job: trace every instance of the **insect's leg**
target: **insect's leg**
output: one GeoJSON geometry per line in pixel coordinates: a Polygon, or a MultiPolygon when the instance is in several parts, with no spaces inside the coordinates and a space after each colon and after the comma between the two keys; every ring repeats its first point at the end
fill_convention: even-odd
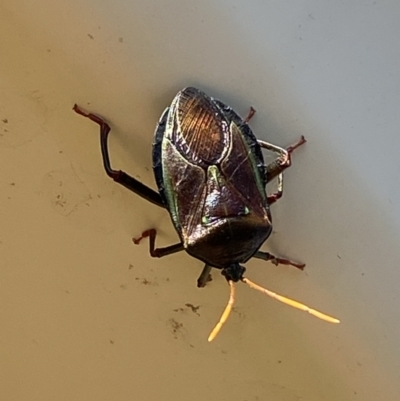
{"type": "Polygon", "coordinates": [[[252,107],[250,107],[250,110],[247,116],[243,121],[244,123],[248,123],[252,117],[253,117],[256,112],[256,110],[252,107]]]}
{"type": "Polygon", "coordinates": [[[277,159],[268,165],[266,167],[266,179],[267,183],[283,172],[286,168],[290,167],[291,163],[291,153],[297,148],[306,142],[306,141],[303,135],[295,144],[285,149],[264,141],[259,140],[257,141],[260,147],[274,152],[279,155],[277,159]]]}
{"type": "Polygon", "coordinates": [[[270,205],[274,203],[282,197],[283,193],[283,173],[282,173],[278,175],[278,188],[277,192],[276,192],[271,195],[267,196],[268,204],[270,205]]]}
{"type": "Polygon", "coordinates": [[[167,247],[161,248],[155,248],[155,241],[157,233],[155,229],[151,229],[143,232],[139,238],[133,238],[134,244],[138,245],[143,238],[149,237],[149,243],[150,255],[153,257],[158,257],[158,258],[182,251],[184,248],[182,243],[175,244],[167,247]]]}
{"type": "Polygon", "coordinates": [[[100,133],[101,149],[103,160],[103,165],[108,176],[118,183],[124,186],[138,195],[158,206],[165,208],[165,207],[159,194],[155,191],[146,186],[139,181],[120,170],[114,170],[111,168],[107,142],[110,129],[109,125],[101,118],[91,113],[86,113],[75,104],[73,110],[77,113],[88,118],[100,126],[100,133]]]}
{"type": "Polygon", "coordinates": [[[212,266],[210,266],[207,264],[206,263],[198,279],[197,280],[197,287],[200,288],[205,287],[208,282],[212,281],[212,278],[210,273],[212,269],[212,266]]]}
{"type": "Polygon", "coordinates": [[[290,265],[302,270],[304,269],[305,265],[304,263],[298,263],[285,258],[280,258],[273,255],[267,252],[258,251],[253,257],[267,261],[271,261],[276,266],[280,264],[285,265],[290,265]]]}

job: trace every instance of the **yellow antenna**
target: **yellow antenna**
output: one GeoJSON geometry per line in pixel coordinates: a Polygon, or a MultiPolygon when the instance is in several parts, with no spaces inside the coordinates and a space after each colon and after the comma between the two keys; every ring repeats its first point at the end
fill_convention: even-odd
{"type": "Polygon", "coordinates": [[[235,300],[235,287],[233,281],[229,280],[228,282],[230,286],[230,295],[227,306],[221,316],[219,321],[214,328],[210,334],[208,338],[208,342],[209,342],[213,341],[218,334],[221,329],[223,325],[227,320],[233,307],[235,300]]]}
{"type": "MultiPolygon", "coordinates": [[[[340,320],[313,309],[303,304],[285,297],[268,290],[254,283],[246,278],[242,278],[242,281],[247,284],[252,288],[261,292],[279,301],[288,305],[306,312],[318,318],[326,321],[332,323],[340,323],[340,320]]],[[[219,329],[217,332],[218,333],[219,329]]]]}

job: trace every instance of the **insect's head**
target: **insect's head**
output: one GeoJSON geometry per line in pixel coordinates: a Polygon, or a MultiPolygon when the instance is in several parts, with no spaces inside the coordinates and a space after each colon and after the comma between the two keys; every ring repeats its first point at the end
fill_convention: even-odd
{"type": "Polygon", "coordinates": [[[235,282],[241,281],[246,270],[245,267],[242,266],[238,263],[236,262],[231,264],[227,267],[223,268],[221,274],[225,277],[228,282],[230,281],[235,282]]]}

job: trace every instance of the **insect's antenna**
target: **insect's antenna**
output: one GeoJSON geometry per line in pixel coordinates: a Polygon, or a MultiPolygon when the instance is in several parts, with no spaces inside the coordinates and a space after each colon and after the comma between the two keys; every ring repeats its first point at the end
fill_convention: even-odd
{"type": "Polygon", "coordinates": [[[208,342],[209,342],[213,341],[218,334],[221,329],[223,325],[227,320],[233,307],[235,300],[235,288],[234,284],[232,280],[229,280],[228,282],[230,286],[230,295],[228,303],[223,313],[222,314],[220,319],[210,334],[208,338],[208,342]]]}
{"type": "Polygon", "coordinates": [[[242,281],[247,284],[252,288],[261,292],[279,301],[288,305],[306,312],[318,318],[326,321],[332,323],[340,323],[340,320],[313,309],[303,304],[275,293],[254,283],[246,278],[242,278],[242,281]]]}

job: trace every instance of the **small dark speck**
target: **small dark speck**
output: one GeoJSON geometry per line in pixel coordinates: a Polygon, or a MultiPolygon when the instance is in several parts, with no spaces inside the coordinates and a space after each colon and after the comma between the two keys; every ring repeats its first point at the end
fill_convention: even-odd
{"type": "Polygon", "coordinates": [[[114,341],[110,339],[110,341],[109,339],[110,344],[114,344],[114,341]]]}
{"type": "Polygon", "coordinates": [[[194,348],[194,345],[193,344],[189,344],[190,347],[193,348],[194,348]]]}
{"type": "Polygon", "coordinates": [[[364,273],[361,273],[362,276],[364,276],[364,273]]]}
{"type": "Polygon", "coordinates": [[[2,119],[3,124],[4,123],[8,123],[8,119],[7,118],[3,118],[5,119],[2,119]]]}
{"type": "Polygon", "coordinates": [[[280,360],[278,360],[278,364],[281,364],[283,362],[280,360]]]}
{"type": "Polygon", "coordinates": [[[64,152],[61,150],[60,149],[59,154],[62,154],[64,152]]]}
{"type": "Polygon", "coordinates": [[[47,49],[47,52],[50,53],[51,51],[51,49],[47,49]]]}
{"type": "Polygon", "coordinates": [[[70,294],[70,292],[68,290],[64,291],[68,294],[70,294]]]}
{"type": "Polygon", "coordinates": [[[15,186],[16,184],[13,182],[10,183],[11,186],[15,186]]]}
{"type": "Polygon", "coordinates": [[[120,287],[121,289],[126,290],[127,289],[127,285],[125,284],[121,284],[120,287]]]}
{"type": "Polygon", "coordinates": [[[186,303],[185,306],[191,309],[193,313],[197,314],[199,317],[200,315],[198,312],[198,311],[200,307],[200,305],[198,306],[194,306],[194,305],[190,303],[186,303]]]}
{"type": "Polygon", "coordinates": [[[142,280],[142,284],[147,285],[153,284],[150,282],[150,281],[145,278],[142,280]]]}
{"type": "Polygon", "coordinates": [[[313,14],[308,14],[308,17],[313,20],[315,20],[315,16],[314,18],[313,14]]]}
{"type": "Polygon", "coordinates": [[[337,253],[337,258],[340,259],[342,259],[340,255],[338,254],[337,253]]]}
{"type": "Polygon", "coordinates": [[[144,170],[149,171],[149,168],[147,167],[144,168],[146,169],[144,170]]]}
{"type": "Polygon", "coordinates": [[[121,37],[119,37],[118,41],[119,39],[119,43],[123,43],[123,38],[121,37]]]}
{"type": "Polygon", "coordinates": [[[134,268],[135,267],[131,264],[130,263],[128,269],[130,270],[134,268]]]}
{"type": "Polygon", "coordinates": [[[177,339],[177,333],[183,328],[183,324],[179,322],[172,318],[173,319],[169,319],[169,323],[172,328],[172,332],[174,336],[175,339],[177,339]]]}
{"type": "Polygon", "coordinates": [[[94,39],[93,35],[89,34],[87,34],[88,37],[93,40],[94,39]]]}

